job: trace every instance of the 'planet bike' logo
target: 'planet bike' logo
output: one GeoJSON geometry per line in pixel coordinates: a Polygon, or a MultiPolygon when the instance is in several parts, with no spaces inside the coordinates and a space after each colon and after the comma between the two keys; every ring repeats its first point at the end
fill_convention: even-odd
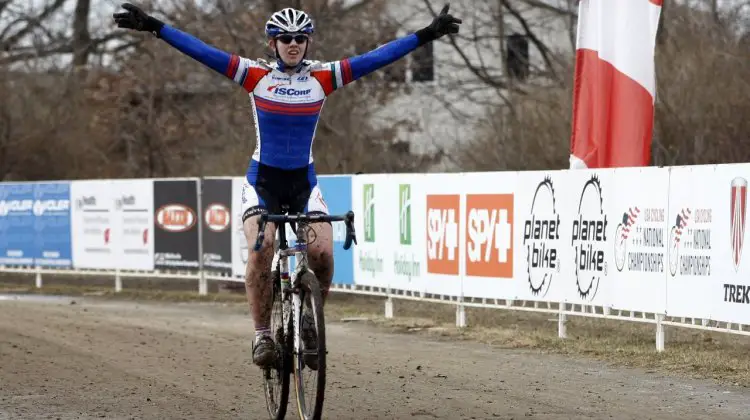
{"type": "Polygon", "coordinates": [[[603,193],[599,178],[595,174],[584,184],[580,197],[577,217],[572,224],[572,238],[571,242],[574,252],[576,283],[580,297],[591,301],[596,296],[601,278],[607,275],[607,264],[605,260],[605,247],[607,239],[607,228],[608,220],[603,208],[603,193]]]}
{"type": "Polygon", "coordinates": [[[523,242],[526,252],[528,280],[530,289],[534,295],[546,296],[555,274],[560,272],[559,248],[560,230],[560,217],[556,209],[555,191],[551,178],[547,177],[537,186],[531,206],[530,217],[524,222],[523,242]]]}

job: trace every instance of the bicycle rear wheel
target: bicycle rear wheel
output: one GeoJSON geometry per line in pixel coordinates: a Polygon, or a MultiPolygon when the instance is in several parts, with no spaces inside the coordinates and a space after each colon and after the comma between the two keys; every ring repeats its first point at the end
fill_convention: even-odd
{"type": "Polygon", "coordinates": [[[273,368],[263,368],[264,385],[267,409],[272,420],[281,420],[285,418],[288,404],[291,372],[291,359],[290,355],[291,343],[290,337],[285,334],[287,328],[283,324],[283,307],[282,296],[279,285],[278,271],[274,271],[272,278],[274,287],[271,320],[271,331],[277,350],[277,364],[273,368]]]}
{"type": "MultiPolygon", "coordinates": [[[[308,311],[312,314],[314,321],[313,325],[317,338],[317,347],[312,349],[304,349],[304,353],[293,352],[293,365],[295,381],[295,391],[300,418],[306,420],[319,420],[322,414],[326,379],[326,355],[325,324],[322,297],[317,279],[312,273],[308,272],[302,274],[300,281],[302,308],[301,315],[308,311]],[[317,370],[310,369],[305,361],[306,356],[316,362],[317,370]]],[[[299,318],[298,323],[300,330],[300,337],[302,337],[302,322],[299,318]]]]}

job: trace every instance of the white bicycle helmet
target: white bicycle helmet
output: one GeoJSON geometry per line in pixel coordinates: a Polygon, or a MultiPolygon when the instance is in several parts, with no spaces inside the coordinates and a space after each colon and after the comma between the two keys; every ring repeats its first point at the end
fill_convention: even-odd
{"type": "Polygon", "coordinates": [[[286,33],[301,33],[312,34],[314,31],[314,25],[308,14],[302,11],[291,8],[285,8],[272,14],[265,27],[265,32],[267,36],[273,37],[279,34],[286,33]]]}

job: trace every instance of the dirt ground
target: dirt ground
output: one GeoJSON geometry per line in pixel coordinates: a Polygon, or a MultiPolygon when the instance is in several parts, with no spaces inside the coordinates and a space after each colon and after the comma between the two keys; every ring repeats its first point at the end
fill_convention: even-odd
{"type": "MultiPolygon", "coordinates": [[[[150,303],[100,300],[93,298],[50,298],[29,295],[19,299],[0,299],[0,419],[123,419],[140,418],[267,419],[259,371],[249,364],[249,340],[252,324],[240,305],[212,303],[150,303]]],[[[688,380],[566,356],[542,354],[536,351],[499,349],[482,344],[431,339],[416,335],[394,334],[359,323],[329,322],[327,329],[329,348],[329,378],[324,419],[401,419],[405,418],[446,419],[710,419],[746,419],[750,410],[749,389],[725,386],[708,381],[688,380]]],[[[286,418],[295,418],[291,409],[286,418]]]]}

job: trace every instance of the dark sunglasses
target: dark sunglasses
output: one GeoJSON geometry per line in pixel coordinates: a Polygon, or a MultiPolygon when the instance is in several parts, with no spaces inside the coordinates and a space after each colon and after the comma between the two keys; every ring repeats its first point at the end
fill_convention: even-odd
{"type": "Polygon", "coordinates": [[[308,40],[308,36],[306,35],[293,35],[286,34],[276,37],[276,39],[284,44],[290,44],[293,39],[297,44],[303,44],[307,42],[308,40]]]}

